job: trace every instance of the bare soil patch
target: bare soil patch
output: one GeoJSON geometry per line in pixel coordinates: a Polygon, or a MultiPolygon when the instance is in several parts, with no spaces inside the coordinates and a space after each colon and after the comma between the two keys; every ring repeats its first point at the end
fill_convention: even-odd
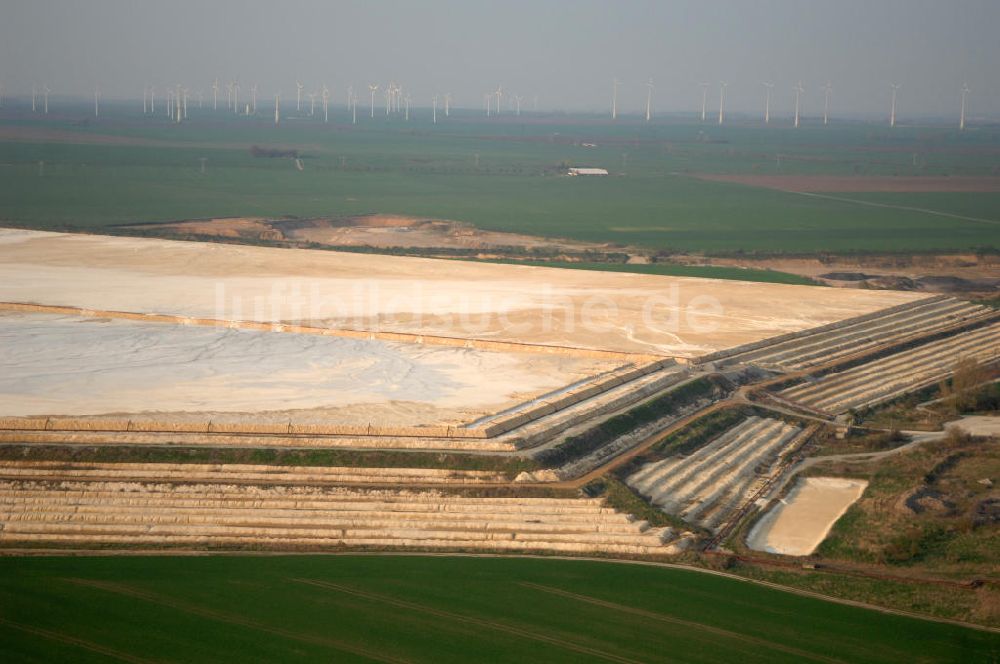
{"type": "Polygon", "coordinates": [[[930,192],[1000,192],[1000,177],[958,176],[954,177],[918,176],[850,176],[799,175],[725,175],[703,174],[696,176],[704,180],[732,183],[794,192],[840,192],[863,193],[886,192],[907,193],[930,192]]]}
{"type": "Polygon", "coordinates": [[[480,230],[465,222],[385,214],[373,214],[350,217],[301,219],[228,218],[194,220],[137,226],[132,228],[163,233],[167,235],[195,235],[207,237],[238,237],[251,240],[285,241],[296,244],[348,247],[435,249],[473,249],[488,252],[514,248],[525,250],[545,249],[552,252],[577,253],[591,251],[608,252],[608,245],[542,237],[514,233],[480,230]]]}

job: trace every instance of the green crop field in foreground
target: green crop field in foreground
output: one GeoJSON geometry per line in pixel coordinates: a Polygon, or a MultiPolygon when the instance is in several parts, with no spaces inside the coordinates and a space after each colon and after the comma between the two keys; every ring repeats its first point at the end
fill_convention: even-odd
{"type": "Polygon", "coordinates": [[[694,662],[990,662],[1000,654],[1000,635],[831,603],[703,573],[625,564],[544,559],[395,556],[194,557],[110,557],[0,558],[0,651],[5,662],[36,661],[218,661],[613,662],[689,661],[694,662]]]}
{"type": "Polygon", "coordinates": [[[0,127],[8,131],[0,152],[0,220],[44,228],[99,228],[106,225],[226,216],[330,216],[387,213],[467,221],[482,228],[671,250],[716,252],[919,251],[1000,247],[1000,193],[841,194],[819,197],[696,179],[695,174],[720,173],[783,175],[997,175],[1000,131],[985,127],[962,133],[940,127],[885,128],[862,123],[793,129],[746,126],[707,127],[687,120],[612,123],[597,118],[544,116],[519,121],[511,116],[488,122],[466,111],[434,126],[416,112],[414,122],[383,118],[358,124],[323,124],[315,118],[291,118],[277,129],[264,118],[248,119],[201,110],[182,126],[122,111],[96,123],[81,121],[83,107],[68,115],[47,117],[0,112],[0,127]],[[251,145],[298,149],[302,171],[289,159],[256,158],[249,153],[251,145]],[[570,178],[559,175],[565,165],[607,167],[613,176],[606,178],[570,178]],[[31,142],[48,131],[59,131],[59,142],[31,142]]]}

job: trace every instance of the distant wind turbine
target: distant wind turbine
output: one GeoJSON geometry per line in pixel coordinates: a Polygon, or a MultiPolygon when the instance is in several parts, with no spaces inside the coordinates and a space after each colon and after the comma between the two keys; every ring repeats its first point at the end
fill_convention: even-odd
{"type": "Polygon", "coordinates": [[[217,110],[218,97],[219,85],[219,81],[217,77],[213,83],[212,87],[213,93],[213,110],[217,110]]]}
{"type": "Polygon", "coordinates": [[[36,102],[37,90],[35,85],[32,85],[31,98],[31,102],[32,112],[36,112],[36,102]]]}
{"type": "Polygon", "coordinates": [[[725,93],[728,83],[724,81],[720,83],[720,103],[718,120],[718,124],[722,125],[724,121],[724,109],[725,93]]]}
{"type": "Polygon", "coordinates": [[[296,111],[300,113],[301,107],[301,94],[304,87],[304,84],[297,80],[296,81],[296,111]]]}
{"type": "Polygon", "coordinates": [[[800,81],[793,89],[795,93],[795,104],[794,127],[798,128],[800,124],[800,96],[804,89],[800,81]]]}
{"type": "Polygon", "coordinates": [[[967,83],[962,85],[961,94],[961,101],[960,122],[959,129],[964,131],[966,122],[966,100],[967,94],[971,91],[967,83]]]}
{"type": "Polygon", "coordinates": [[[436,124],[438,96],[434,95],[432,98],[432,124],[436,124]]]}
{"type": "Polygon", "coordinates": [[[498,85],[496,92],[497,106],[497,115],[500,115],[501,111],[501,104],[503,92],[502,85],[498,85]]]}
{"type": "Polygon", "coordinates": [[[521,108],[521,104],[523,100],[523,96],[519,95],[514,95],[515,102],[516,106],[516,115],[520,117],[521,108]]]}
{"type": "Polygon", "coordinates": [[[379,87],[377,84],[371,84],[367,87],[369,87],[371,98],[371,118],[374,119],[374,106],[375,94],[379,87]]]}
{"type": "Polygon", "coordinates": [[[276,126],[280,124],[280,98],[281,94],[279,92],[275,94],[274,120],[274,123],[276,126]]]}
{"type": "Polygon", "coordinates": [[[648,123],[651,119],[651,105],[652,95],[654,87],[652,78],[650,78],[646,84],[647,88],[647,93],[646,110],[645,119],[648,123]]]}
{"type": "Polygon", "coordinates": [[[706,118],[707,104],[707,94],[710,84],[706,82],[699,84],[702,89],[702,97],[701,118],[701,122],[705,122],[706,118]]]}
{"type": "Polygon", "coordinates": [[[307,95],[310,100],[310,116],[314,116],[316,96],[317,98],[316,92],[311,92],[307,94],[307,95]]]}
{"type": "Polygon", "coordinates": [[[899,84],[890,84],[891,90],[891,99],[890,122],[890,127],[895,127],[896,123],[896,106],[897,92],[901,85],[899,84]]]}
{"type": "Polygon", "coordinates": [[[611,117],[613,120],[617,118],[617,93],[620,82],[616,77],[612,82],[613,91],[612,98],[611,117]]]}
{"type": "Polygon", "coordinates": [[[95,87],[94,95],[95,109],[95,117],[99,117],[99,105],[100,91],[98,87],[95,87]]]}
{"type": "Polygon", "coordinates": [[[47,84],[43,87],[43,102],[44,114],[48,114],[48,103],[49,95],[51,91],[47,84]]]}
{"type": "Polygon", "coordinates": [[[769,124],[769,111],[772,91],[775,84],[768,82],[763,82],[762,84],[765,88],[765,103],[764,120],[765,124],[769,124]]]}
{"type": "Polygon", "coordinates": [[[824,87],[824,117],[823,121],[824,125],[828,125],[829,113],[829,105],[830,99],[832,92],[832,85],[829,81],[824,87]]]}
{"type": "Polygon", "coordinates": [[[328,107],[330,96],[330,91],[325,84],[322,86],[321,97],[323,104],[324,119],[324,123],[328,123],[328,107]]]}
{"type": "Polygon", "coordinates": [[[451,93],[445,93],[444,98],[444,106],[445,116],[449,118],[450,112],[450,105],[452,97],[451,93]]]}

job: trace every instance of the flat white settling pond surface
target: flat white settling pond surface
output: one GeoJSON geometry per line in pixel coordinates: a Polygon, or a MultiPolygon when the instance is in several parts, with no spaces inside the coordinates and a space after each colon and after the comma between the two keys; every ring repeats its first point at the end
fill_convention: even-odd
{"type": "Polygon", "coordinates": [[[755,550],[787,555],[800,556],[811,554],[826,537],[834,524],[863,493],[869,482],[862,480],[838,478],[813,477],[800,479],[783,503],[779,503],[756,524],[748,536],[748,545],[755,550]]]}
{"type": "Polygon", "coordinates": [[[313,325],[608,349],[689,357],[856,316],[927,296],[919,293],[813,287],[455,261],[149,239],[0,230],[0,301],[73,306],[97,309],[260,321],[305,321],[313,325]]]}
{"type": "Polygon", "coordinates": [[[168,419],[203,419],[206,413],[223,420],[244,420],[243,413],[267,414],[252,420],[401,425],[465,422],[615,367],[613,363],[571,357],[504,353],[292,334],[35,314],[0,313],[0,416],[135,414],[169,414],[168,419]]]}

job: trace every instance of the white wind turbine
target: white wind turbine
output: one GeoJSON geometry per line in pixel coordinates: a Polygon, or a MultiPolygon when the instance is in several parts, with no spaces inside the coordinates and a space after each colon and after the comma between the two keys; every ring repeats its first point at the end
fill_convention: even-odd
{"type": "Polygon", "coordinates": [[[233,109],[235,115],[239,113],[238,103],[239,105],[239,99],[240,85],[238,81],[233,81],[233,109]]]}
{"type": "Polygon", "coordinates": [[[251,110],[254,115],[256,114],[256,110],[257,96],[258,86],[256,82],[251,85],[251,110]]]}
{"type": "Polygon", "coordinates": [[[795,93],[795,104],[794,127],[798,128],[800,124],[800,96],[804,89],[800,81],[793,89],[795,93]]]}
{"type": "Polygon", "coordinates": [[[890,127],[895,127],[896,123],[896,106],[897,92],[901,85],[899,84],[890,84],[891,90],[891,99],[890,122],[890,127]]]}
{"type": "Polygon", "coordinates": [[[523,100],[523,96],[519,95],[515,95],[514,97],[516,105],[516,115],[520,117],[521,108],[521,104],[523,100]]]}
{"type": "Polygon", "coordinates": [[[612,90],[613,88],[611,111],[611,117],[614,121],[617,117],[617,96],[618,88],[621,82],[615,77],[612,82],[612,90]]]}
{"type": "Polygon", "coordinates": [[[765,124],[769,124],[769,113],[772,90],[773,90],[774,84],[769,82],[763,82],[762,84],[765,89],[765,103],[764,120],[765,124]]]}
{"type": "Polygon", "coordinates": [[[702,89],[701,123],[704,123],[706,119],[707,105],[707,93],[711,83],[704,82],[699,84],[702,89]]]}
{"type": "Polygon", "coordinates": [[[95,117],[99,117],[99,107],[100,91],[99,87],[95,87],[94,96],[94,101],[95,117]]]}
{"type": "Polygon", "coordinates": [[[432,98],[432,124],[436,124],[438,96],[434,95],[432,98]]]}
{"type": "Polygon", "coordinates": [[[317,95],[314,91],[307,94],[310,100],[310,116],[314,116],[315,107],[315,103],[317,95]]]}
{"type": "Polygon", "coordinates": [[[451,93],[445,93],[444,98],[444,106],[445,116],[449,118],[450,112],[450,105],[452,97],[451,93]]]}
{"type": "Polygon", "coordinates": [[[143,100],[142,98],[143,106],[143,113],[145,116],[148,112],[148,104],[147,99],[149,87],[147,83],[143,88],[143,100]]]}
{"type": "Polygon", "coordinates": [[[180,123],[182,119],[183,100],[182,95],[182,86],[179,84],[177,84],[175,94],[175,119],[176,123],[180,123]]]}
{"type": "Polygon", "coordinates": [[[828,125],[829,113],[829,105],[830,99],[832,92],[832,85],[829,81],[824,87],[824,118],[823,120],[824,126],[828,125]]]}
{"type": "Polygon", "coordinates": [[[720,103],[718,120],[718,124],[722,125],[724,121],[724,107],[725,93],[728,83],[724,81],[720,83],[720,103]]]}
{"type": "Polygon", "coordinates": [[[48,100],[51,90],[46,83],[43,89],[43,104],[44,114],[48,114],[48,100]]]}
{"type": "Polygon", "coordinates": [[[32,85],[31,100],[32,112],[36,112],[36,102],[37,90],[35,85],[32,85]]]}
{"type": "Polygon", "coordinates": [[[358,96],[353,92],[353,88],[350,87],[348,97],[349,95],[349,103],[352,108],[352,124],[357,124],[357,106],[358,96]]]}
{"type": "Polygon", "coordinates": [[[371,84],[367,87],[369,87],[371,99],[371,118],[374,119],[374,112],[375,94],[379,87],[377,84],[371,84]]]}
{"type": "Polygon", "coordinates": [[[233,109],[233,96],[234,82],[230,81],[226,86],[227,92],[227,110],[233,109]]]}
{"type": "Polygon", "coordinates": [[[281,94],[279,92],[275,94],[274,120],[274,123],[276,126],[280,124],[280,98],[281,94]]]}
{"type": "Polygon", "coordinates": [[[219,81],[217,77],[213,83],[212,87],[213,93],[213,110],[217,110],[218,97],[219,87],[219,81]]]}
{"type": "Polygon", "coordinates": [[[328,123],[328,107],[330,96],[330,91],[326,85],[324,84],[321,91],[321,97],[323,105],[324,119],[324,123],[328,123]]]}
{"type": "Polygon", "coordinates": [[[651,102],[653,89],[654,87],[652,78],[650,78],[646,84],[647,88],[647,95],[646,108],[645,119],[647,123],[651,120],[651,102]]]}
{"type": "Polygon", "coordinates": [[[149,92],[150,114],[155,114],[155,86],[150,85],[149,92]]]}
{"type": "Polygon", "coordinates": [[[301,107],[301,96],[304,85],[300,81],[296,80],[296,111],[300,113],[301,107]]]}
{"type": "Polygon", "coordinates": [[[967,83],[964,83],[961,89],[961,101],[960,122],[959,127],[960,131],[965,129],[966,119],[966,100],[967,94],[971,91],[967,83]]]}
{"type": "Polygon", "coordinates": [[[503,94],[502,85],[498,85],[496,92],[497,106],[497,115],[500,115],[501,111],[501,106],[502,98],[503,94]]]}

